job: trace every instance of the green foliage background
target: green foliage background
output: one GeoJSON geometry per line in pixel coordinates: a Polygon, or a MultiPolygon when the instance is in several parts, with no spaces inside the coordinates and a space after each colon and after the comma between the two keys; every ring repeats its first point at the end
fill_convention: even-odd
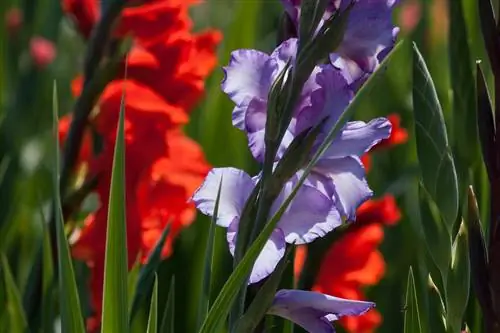
{"type": "MultiPolygon", "coordinates": [[[[22,332],[23,320],[43,320],[51,314],[39,314],[41,318],[32,317],[38,311],[30,306],[33,287],[29,278],[38,249],[43,245],[46,229],[41,221],[43,215],[49,213],[52,195],[52,81],[57,80],[60,115],[69,112],[73,102],[70,91],[70,82],[81,66],[84,44],[62,14],[58,0],[2,0],[0,4],[0,26],[5,27],[5,12],[14,6],[24,8],[25,21],[22,33],[16,40],[8,39],[5,28],[0,29],[0,251],[6,258],[2,260],[0,284],[0,333],[4,324],[11,320],[21,325],[15,332],[22,332]],[[34,35],[41,35],[57,43],[57,60],[44,71],[38,71],[29,64],[27,52],[28,39],[34,35]],[[28,310],[23,316],[21,306],[28,310]],[[8,303],[9,311],[2,309],[8,303]]],[[[409,296],[418,298],[423,332],[435,332],[426,325],[434,322],[436,313],[431,310],[432,294],[427,292],[427,274],[437,270],[425,245],[420,217],[417,156],[412,105],[412,49],[407,46],[393,61],[381,84],[377,86],[356,116],[361,120],[396,112],[401,115],[403,126],[408,129],[410,138],[407,144],[376,154],[369,180],[378,197],[387,192],[396,194],[403,217],[398,225],[387,229],[381,249],[387,264],[386,275],[379,285],[368,290],[368,299],[375,300],[384,320],[379,332],[401,332],[403,327],[409,266],[412,266],[416,293],[409,296]]],[[[279,1],[237,0],[209,0],[191,9],[196,30],[213,27],[223,30],[224,38],[218,52],[220,65],[227,65],[232,49],[253,48],[270,52],[274,47],[281,8],[279,1]]],[[[199,279],[203,275],[206,246],[210,223],[208,218],[200,215],[192,226],[184,231],[176,242],[173,256],[160,264],[158,275],[158,317],[165,312],[170,286],[175,286],[175,332],[195,332],[197,323],[198,309],[194,307],[203,289],[199,279]],[[176,284],[169,283],[174,275],[176,284]]],[[[235,166],[255,173],[256,168],[247,149],[245,135],[231,126],[232,103],[220,90],[222,72],[219,67],[207,81],[205,98],[193,113],[186,132],[201,144],[210,163],[215,166],[235,166]]],[[[447,27],[449,20],[445,0],[422,0],[422,19],[410,36],[402,32],[401,37],[415,41],[424,57],[435,85],[446,123],[450,141],[465,144],[477,151],[477,141],[456,141],[463,135],[453,123],[458,117],[452,106],[450,56],[461,57],[462,53],[449,54],[447,27]]],[[[462,1],[471,56],[469,65],[472,69],[474,60],[481,60],[489,84],[492,79],[479,28],[476,0],[449,0],[462,1]]],[[[232,266],[225,239],[225,231],[217,228],[215,232],[215,270],[212,277],[211,300],[215,298],[229,276],[232,266]]],[[[472,177],[484,226],[488,220],[487,178],[480,156],[474,156],[472,177]]],[[[465,318],[472,332],[482,332],[481,317],[476,301],[471,293],[465,318]]],[[[84,280],[88,273],[83,264],[74,264],[83,313],[89,312],[84,280]]],[[[146,327],[148,319],[149,302],[144,301],[136,319],[145,323],[136,327],[146,327]]],[[[46,307],[57,311],[58,297],[52,297],[52,303],[46,307]]],[[[53,287],[44,290],[54,293],[53,287]]]]}

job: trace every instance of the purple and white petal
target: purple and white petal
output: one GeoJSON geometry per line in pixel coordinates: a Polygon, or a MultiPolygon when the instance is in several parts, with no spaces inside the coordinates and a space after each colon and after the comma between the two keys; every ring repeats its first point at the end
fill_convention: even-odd
{"type": "MultiPolygon", "coordinates": [[[[354,93],[345,79],[338,70],[333,69],[335,68],[325,66],[316,76],[316,82],[321,88],[311,93],[311,102],[316,113],[314,117],[314,121],[322,120],[324,117],[328,117],[327,121],[324,126],[326,133],[334,126],[351,101],[354,96],[354,93]]],[[[308,121],[305,120],[307,115],[298,114],[297,123],[311,123],[310,116],[308,121]]],[[[306,127],[306,125],[297,125],[297,127],[306,127]]]]}
{"type": "Polygon", "coordinates": [[[222,181],[221,192],[218,211],[217,222],[218,226],[228,227],[234,218],[239,218],[246,202],[252,191],[255,185],[254,180],[247,174],[243,171],[235,168],[214,168],[209,173],[200,187],[196,190],[191,199],[202,213],[209,216],[213,215],[219,187],[222,181]]]}
{"type": "Polygon", "coordinates": [[[272,53],[270,57],[275,60],[278,65],[278,74],[285,67],[288,62],[295,63],[296,55],[298,46],[298,42],[297,38],[290,38],[279,45],[272,53]]]}
{"type": "MultiPolygon", "coordinates": [[[[286,249],[285,237],[282,231],[279,228],[274,230],[257,259],[252,270],[249,280],[249,285],[260,281],[270,275],[275,269],[277,265],[285,253],[286,249]]],[[[229,245],[229,249],[232,255],[234,254],[236,243],[236,238],[239,225],[239,219],[234,219],[227,230],[227,240],[229,245]]]]}
{"type": "Polygon", "coordinates": [[[281,313],[292,310],[309,309],[313,309],[322,313],[322,317],[327,316],[332,319],[338,319],[344,316],[357,316],[362,315],[375,306],[375,303],[366,301],[349,300],[328,295],[317,292],[298,290],[292,290],[282,289],[277,292],[274,300],[269,312],[274,314],[281,313]],[[336,316],[332,318],[331,315],[336,316]]]}
{"type": "Polygon", "coordinates": [[[371,149],[371,148],[382,140],[388,138],[391,132],[391,123],[385,118],[376,118],[367,123],[359,121],[348,122],[343,129],[339,136],[332,144],[324,154],[323,159],[330,158],[341,158],[353,155],[360,157],[371,149]]]}
{"type": "Polygon", "coordinates": [[[334,190],[334,196],[336,199],[336,205],[341,215],[349,220],[355,220],[356,210],[362,203],[371,197],[373,193],[369,187],[365,178],[365,171],[360,159],[353,156],[336,159],[321,159],[314,168],[314,172],[324,176],[333,182],[334,190]]]}
{"type": "MultiPolygon", "coordinates": [[[[341,225],[342,221],[338,212],[332,199],[328,197],[313,187],[302,185],[294,199],[278,224],[278,227],[283,230],[285,237],[287,243],[298,245],[313,242],[317,237],[322,237],[336,228],[341,225]]],[[[283,201],[289,196],[296,183],[295,181],[288,181],[279,197],[275,202],[273,206],[273,212],[278,210],[283,201]]]]}
{"type": "Polygon", "coordinates": [[[276,62],[271,60],[268,54],[255,50],[244,49],[232,51],[229,65],[223,68],[225,75],[221,85],[222,89],[232,100],[237,106],[243,106],[247,104],[254,98],[267,99],[267,95],[277,70],[277,66],[276,62]]]}

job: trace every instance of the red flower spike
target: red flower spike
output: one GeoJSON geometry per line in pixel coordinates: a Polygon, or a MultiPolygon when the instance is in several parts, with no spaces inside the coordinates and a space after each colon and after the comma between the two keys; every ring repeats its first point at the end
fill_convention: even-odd
{"type": "MultiPolygon", "coordinates": [[[[90,281],[94,316],[87,321],[89,332],[98,329],[100,320],[108,203],[113,155],[118,118],[123,95],[125,108],[125,163],[127,234],[127,243],[129,266],[138,258],[144,263],[156,244],[167,223],[171,222],[171,229],[162,253],[163,258],[171,254],[173,242],[177,234],[194,220],[196,213],[194,205],[188,201],[194,191],[202,182],[209,169],[199,146],[183,134],[179,127],[188,122],[189,111],[202,96],[206,78],[216,65],[215,49],[221,38],[220,32],[212,31],[194,35],[189,31],[192,24],[188,16],[188,7],[195,1],[187,0],[150,0],[124,11],[114,32],[115,36],[128,35],[134,37],[132,49],[127,60],[127,76],[120,74],[106,87],[89,121],[102,140],[102,150],[98,156],[92,156],[84,141],[81,153],[88,164],[89,176],[97,176],[98,182],[96,189],[101,201],[99,209],[87,218],[72,247],[73,256],[85,261],[92,270],[90,281]]],[[[83,11],[81,6],[89,0],[65,0],[66,10],[81,16],[79,22],[94,22],[98,14],[83,11]],[[89,17],[93,19],[81,20],[89,17]]],[[[73,95],[78,96],[82,88],[82,79],[77,77],[72,84],[73,95]]],[[[61,138],[65,137],[68,125],[67,121],[60,121],[61,138]]],[[[80,28],[89,31],[86,26],[80,24],[80,28]]]]}

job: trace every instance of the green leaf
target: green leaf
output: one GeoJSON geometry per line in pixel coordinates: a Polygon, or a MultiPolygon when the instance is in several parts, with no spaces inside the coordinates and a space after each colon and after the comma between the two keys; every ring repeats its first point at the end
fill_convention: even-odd
{"type": "Polygon", "coordinates": [[[471,269],[472,284],[474,288],[475,294],[481,307],[486,322],[494,322],[495,314],[492,299],[490,284],[490,279],[488,269],[488,255],[485,238],[481,223],[479,210],[476,197],[471,185],[468,190],[468,212],[466,221],[469,240],[469,250],[471,269]]]}
{"type": "Polygon", "coordinates": [[[198,322],[200,326],[207,316],[210,304],[211,279],[212,275],[214,260],[214,247],[215,231],[219,208],[220,198],[222,186],[223,179],[221,178],[215,204],[208,235],[207,236],[207,242],[205,256],[204,270],[203,275],[201,280],[202,284],[202,293],[200,297],[199,304],[199,311],[198,322]]]}
{"type": "Polygon", "coordinates": [[[161,262],[161,253],[168,235],[170,231],[171,221],[168,221],[155,247],[149,256],[146,264],[140,270],[131,307],[130,314],[131,320],[133,320],[140,306],[148,297],[151,293],[153,286],[155,276],[161,262]]]}
{"type": "Polygon", "coordinates": [[[448,142],[445,124],[442,111],[432,79],[424,61],[415,44],[413,44],[413,103],[415,123],[415,132],[417,144],[417,152],[424,185],[439,209],[450,231],[458,214],[458,188],[457,177],[454,162],[448,142]]]}
{"type": "Polygon", "coordinates": [[[420,321],[420,317],[418,309],[418,303],[414,277],[412,267],[410,266],[407,283],[406,296],[406,301],[404,323],[404,333],[413,333],[422,332],[422,326],[420,321]]]}
{"type": "Polygon", "coordinates": [[[449,31],[450,67],[451,84],[453,91],[453,114],[454,136],[454,145],[460,159],[464,165],[462,167],[468,167],[476,162],[478,155],[478,136],[476,110],[476,100],[475,83],[472,58],[468,44],[468,35],[462,7],[462,1],[449,1],[449,7],[450,27],[449,31]]]}
{"type": "Polygon", "coordinates": [[[429,253],[440,272],[442,281],[446,281],[451,258],[451,236],[435,204],[430,196],[421,183],[419,187],[420,217],[423,228],[425,240],[429,253]]]}
{"type": "Polygon", "coordinates": [[[128,260],[126,228],[125,193],[125,154],[124,131],[124,101],[125,97],[123,94],[121,103],[112,170],[106,238],[105,270],[102,321],[101,332],[120,332],[127,333],[129,330],[129,319],[127,295],[127,286],[128,260]]]}
{"type": "Polygon", "coordinates": [[[141,269],[140,254],[139,254],[133,266],[130,270],[127,277],[127,285],[128,295],[134,295],[134,297],[129,299],[128,305],[128,309],[130,314],[131,319],[133,319],[132,309],[134,302],[136,298],[135,296],[137,291],[137,286],[141,269]]]}
{"type": "Polygon", "coordinates": [[[154,285],[151,300],[149,315],[147,330],[147,333],[156,333],[157,331],[157,320],[158,304],[157,306],[158,300],[158,277],[155,273],[154,285]]]}
{"type": "Polygon", "coordinates": [[[56,232],[58,255],[58,273],[62,329],[66,332],[85,332],[82,314],[75,277],[68,244],[64,230],[59,181],[60,168],[59,151],[58,128],[58,101],[57,86],[54,81],[53,94],[53,134],[55,138],[53,167],[53,195],[55,207],[54,211],[55,213],[56,232]]]}
{"type": "Polygon", "coordinates": [[[299,30],[299,41],[306,42],[312,38],[317,29],[318,25],[320,21],[323,17],[329,3],[329,0],[303,0],[301,3],[300,19],[299,30]]]}
{"type": "MultiPolygon", "coordinates": [[[[14,333],[24,333],[28,328],[27,320],[25,316],[19,291],[16,285],[9,266],[7,259],[3,253],[0,254],[1,260],[1,271],[3,271],[3,282],[5,286],[6,302],[7,302],[6,311],[8,325],[9,329],[8,331],[14,333]]],[[[5,317],[2,317],[2,326],[4,323],[5,317]]]]}
{"type": "Polygon", "coordinates": [[[163,315],[162,322],[159,333],[174,333],[175,305],[175,276],[172,276],[167,301],[163,315]]]}
{"type": "Polygon", "coordinates": [[[278,264],[274,271],[259,290],[245,314],[240,318],[236,324],[235,332],[242,333],[253,333],[258,325],[266,314],[273,301],[284,272],[290,262],[289,258],[292,251],[292,245],[278,264]]]}
{"type": "Polygon", "coordinates": [[[453,245],[451,266],[446,285],[447,323],[453,332],[460,332],[462,322],[462,318],[468,303],[470,283],[470,268],[467,233],[465,223],[461,222],[460,228],[453,245]]]}

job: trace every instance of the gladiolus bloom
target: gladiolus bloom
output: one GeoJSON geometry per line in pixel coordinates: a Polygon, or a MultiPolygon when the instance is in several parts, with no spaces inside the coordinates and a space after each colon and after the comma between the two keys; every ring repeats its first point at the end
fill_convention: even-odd
{"type": "Polygon", "coordinates": [[[56,50],[54,44],[50,41],[42,37],[33,37],[30,41],[30,55],[33,62],[36,67],[40,69],[44,69],[47,66],[53,62],[56,56],[56,50]]]}
{"type": "MultiPolygon", "coordinates": [[[[203,95],[204,81],[216,64],[215,48],[222,36],[216,31],[208,31],[197,34],[192,34],[188,11],[191,1],[159,0],[124,9],[113,33],[117,38],[126,34],[134,37],[133,46],[128,58],[126,78],[123,70],[104,90],[89,123],[94,132],[100,137],[101,150],[93,157],[87,137],[80,152],[79,163],[87,163],[88,177],[96,177],[98,181],[96,190],[102,204],[96,212],[88,216],[72,247],[73,256],[85,261],[91,269],[91,297],[95,316],[88,321],[88,328],[92,331],[98,327],[101,310],[103,273],[109,192],[114,147],[116,142],[116,131],[122,97],[125,105],[125,145],[127,244],[129,268],[138,259],[144,264],[166,226],[170,222],[170,231],[161,257],[169,256],[175,236],[193,221],[196,211],[193,203],[187,201],[210,169],[199,146],[183,134],[181,127],[188,122],[190,110],[203,95]]],[[[64,7],[77,22],[83,36],[87,37],[99,15],[99,3],[94,0],[63,0],[64,7]]],[[[69,119],[63,119],[60,124],[60,136],[64,138],[69,126],[69,119]]],[[[76,79],[72,88],[77,96],[82,90],[81,79],[76,79]]]]}

